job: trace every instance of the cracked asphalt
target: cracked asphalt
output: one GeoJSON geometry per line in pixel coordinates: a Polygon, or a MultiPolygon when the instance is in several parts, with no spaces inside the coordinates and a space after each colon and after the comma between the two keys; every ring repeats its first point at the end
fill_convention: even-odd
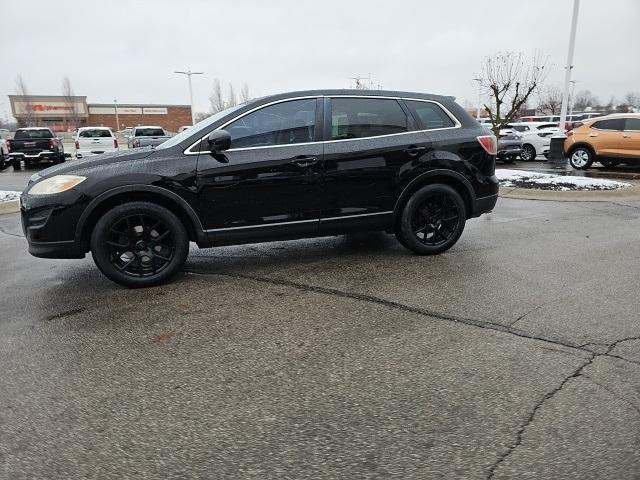
{"type": "Polygon", "coordinates": [[[640,324],[638,315],[640,282],[640,201],[587,203],[501,199],[494,213],[469,222],[460,242],[444,256],[418,257],[401,248],[392,237],[378,233],[202,250],[193,249],[184,271],[172,284],[147,290],[125,290],[104,279],[89,259],[62,261],[35,259],[27,254],[17,215],[0,215],[0,292],[0,479],[45,478],[414,479],[437,478],[492,479],[638,479],[640,470],[640,324]]]}

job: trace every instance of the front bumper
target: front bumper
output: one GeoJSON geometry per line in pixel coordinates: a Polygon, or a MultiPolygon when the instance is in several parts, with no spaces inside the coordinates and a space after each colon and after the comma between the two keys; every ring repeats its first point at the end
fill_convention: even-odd
{"type": "Polygon", "coordinates": [[[86,254],[80,239],[76,238],[77,223],[89,200],[85,195],[71,188],[69,191],[54,195],[31,195],[23,193],[20,198],[20,205],[22,226],[25,237],[29,245],[28,249],[31,254],[37,257],[52,258],[83,258],[86,254]]]}

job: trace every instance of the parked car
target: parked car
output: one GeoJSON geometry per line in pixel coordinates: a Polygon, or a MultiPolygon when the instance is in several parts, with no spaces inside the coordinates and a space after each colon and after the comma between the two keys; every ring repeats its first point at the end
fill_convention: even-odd
{"type": "Polygon", "coordinates": [[[118,151],[118,142],[110,128],[106,127],[80,127],[77,132],[75,138],[76,157],[81,158],[92,155],[101,154],[107,152],[118,151]]]}
{"type": "Polygon", "coordinates": [[[219,112],[153,149],[122,151],[115,155],[93,157],[70,165],[53,167],[33,176],[21,197],[23,227],[31,255],[50,258],[82,258],[90,250],[99,269],[112,281],[135,288],[163,283],[180,270],[188,254],[190,240],[204,247],[342,234],[357,231],[393,231],[403,246],[419,254],[440,254],[455,244],[463,231],[466,220],[492,210],[497,201],[498,181],[495,175],[496,140],[450,97],[406,92],[343,90],[319,90],[275,95],[254,100],[219,112]]]}
{"type": "Polygon", "coordinates": [[[139,126],[133,128],[128,139],[128,148],[136,148],[150,146],[157,146],[164,142],[170,138],[161,126],[139,126]]]}
{"type": "Polygon", "coordinates": [[[559,130],[556,124],[552,123],[532,122],[514,122],[507,125],[505,129],[501,130],[501,134],[503,133],[516,132],[522,139],[522,151],[519,157],[524,161],[529,161],[534,160],[539,155],[543,155],[548,156],[550,145],[550,139],[553,134],[559,130]]]}
{"type": "Polygon", "coordinates": [[[517,157],[521,155],[523,150],[522,149],[523,144],[522,137],[517,132],[501,130],[498,140],[497,147],[497,159],[502,161],[505,163],[514,163],[517,157]]]}
{"type": "Polygon", "coordinates": [[[630,164],[640,164],[640,114],[627,114],[614,114],[586,120],[569,132],[564,144],[564,150],[572,167],[576,169],[588,169],[596,161],[607,167],[612,167],[621,163],[630,164]]]}
{"type": "Polygon", "coordinates": [[[13,140],[6,141],[9,152],[9,156],[14,170],[21,169],[21,161],[24,161],[27,168],[36,163],[40,163],[44,161],[56,164],[61,163],[65,161],[64,147],[61,139],[57,138],[49,128],[36,127],[20,128],[16,131],[13,140]]]}
{"type": "Polygon", "coordinates": [[[2,170],[8,166],[8,157],[9,153],[5,139],[0,138],[0,170],[2,170]]]}

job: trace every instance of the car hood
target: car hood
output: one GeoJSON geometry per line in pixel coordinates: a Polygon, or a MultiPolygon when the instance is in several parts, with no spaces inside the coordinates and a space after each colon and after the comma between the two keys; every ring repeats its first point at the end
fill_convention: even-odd
{"type": "Polygon", "coordinates": [[[153,147],[148,147],[144,148],[138,148],[134,150],[128,150],[109,152],[103,154],[87,157],[79,160],[75,160],[47,168],[35,174],[31,178],[31,182],[56,175],[73,173],[106,164],[111,164],[146,158],[156,151],[153,147]]]}

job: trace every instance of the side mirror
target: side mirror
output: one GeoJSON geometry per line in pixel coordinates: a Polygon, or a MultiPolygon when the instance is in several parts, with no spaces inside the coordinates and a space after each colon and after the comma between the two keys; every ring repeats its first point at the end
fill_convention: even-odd
{"type": "Polygon", "coordinates": [[[229,133],[225,130],[215,130],[211,132],[207,138],[207,141],[210,151],[215,154],[227,150],[231,147],[231,137],[229,133]]]}

